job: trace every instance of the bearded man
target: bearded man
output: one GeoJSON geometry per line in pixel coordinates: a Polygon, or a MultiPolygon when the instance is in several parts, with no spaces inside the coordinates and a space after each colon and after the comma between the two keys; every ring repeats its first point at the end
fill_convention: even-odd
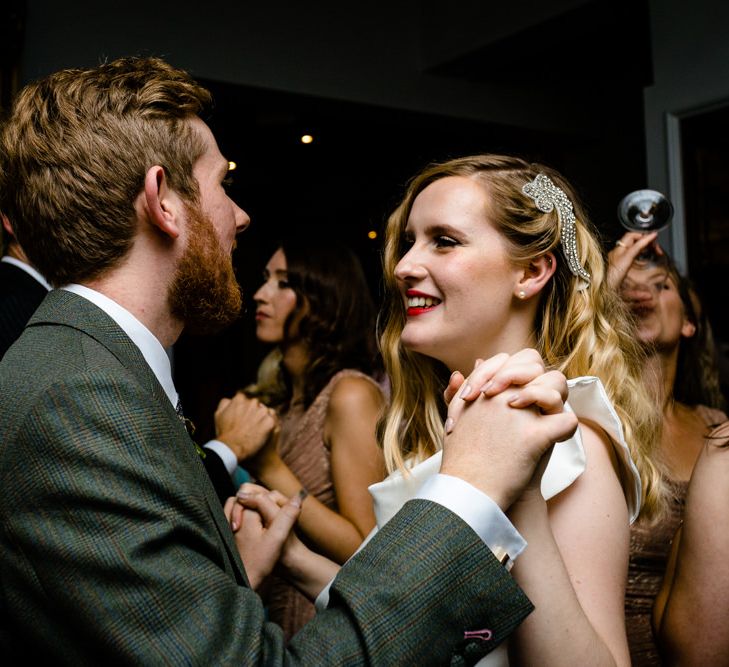
{"type": "MultiPolygon", "coordinates": [[[[0,136],[2,205],[31,261],[54,287],[0,365],[0,647],[5,663],[120,664],[442,664],[453,657],[470,661],[494,648],[532,608],[492,550],[516,557],[523,544],[502,512],[518,497],[550,443],[567,436],[577,425],[572,416],[514,410],[495,398],[464,408],[445,445],[441,482],[412,501],[341,572],[331,588],[331,604],[286,647],[279,627],[265,621],[264,607],[253,588],[273,566],[298,512],[295,498],[268,524],[249,509],[235,538],[176,408],[178,400],[165,351],[186,327],[202,330],[219,329],[238,315],[241,300],[230,262],[236,235],[249,224],[249,217],[228,197],[224,185],[229,165],[200,115],[210,96],[190,76],[157,59],[123,58],[89,70],[61,71],[23,89],[0,136]],[[502,463],[495,474],[479,463],[489,457],[502,463]],[[524,442],[525,456],[508,455],[517,439],[524,442]]],[[[566,387],[563,378],[555,384],[559,411],[566,387]]],[[[250,427],[266,431],[265,416],[250,427]]]]}

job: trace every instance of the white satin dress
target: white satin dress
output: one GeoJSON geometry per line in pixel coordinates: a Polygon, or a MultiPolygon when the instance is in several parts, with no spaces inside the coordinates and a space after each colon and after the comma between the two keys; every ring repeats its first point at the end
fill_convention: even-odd
{"type": "MultiPolygon", "coordinates": [[[[622,426],[618,416],[609,400],[601,382],[597,377],[585,376],[568,380],[569,396],[566,407],[574,412],[579,419],[587,420],[601,427],[612,441],[615,450],[620,480],[625,496],[631,524],[637,518],[640,508],[641,480],[624,438],[622,426]]],[[[393,472],[384,480],[368,487],[373,498],[376,526],[363,542],[359,549],[364,547],[374,534],[394,516],[406,502],[415,496],[425,481],[440,470],[442,452],[438,452],[425,460],[409,462],[408,471],[405,475],[399,470],[393,472]]],[[[556,444],[541,481],[541,491],[546,501],[552,498],[571,485],[585,469],[586,459],[579,428],[573,437],[556,444]]],[[[481,667],[509,667],[507,643],[505,642],[477,663],[481,667]]],[[[317,610],[325,608],[329,600],[328,585],[320,594],[316,601],[317,610]]]]}

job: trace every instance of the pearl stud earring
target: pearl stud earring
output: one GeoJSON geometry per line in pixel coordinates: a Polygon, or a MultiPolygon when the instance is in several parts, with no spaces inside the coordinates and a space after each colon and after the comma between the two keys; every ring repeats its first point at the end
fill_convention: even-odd
{"type": "Polygon", "coordinates": [[[522,290],[518,292],[518,297],[521,299],[525,299],[526,297],[526,292],[523,290],[522,290]]]}

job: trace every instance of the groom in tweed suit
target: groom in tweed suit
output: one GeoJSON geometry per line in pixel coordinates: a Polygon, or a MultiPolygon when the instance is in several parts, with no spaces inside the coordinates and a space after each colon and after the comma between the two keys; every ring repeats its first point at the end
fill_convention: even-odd
{"type": "Polygon", "coordinates": [[[24,89],[0,138],[2,202],[29,257],[54,286],[20,338],[0,364],[0,648],[5,664],[50,659],[60,664],[420,664],[468,664],[498,645],[532,609],[491,549],[501,549],[514,558],[524,545],[502,513],[518,496],[550,442],[565,437],[576,425],[570,416],[511,410],[503,400],[480,400],[464,410],[446,444],[442,473],[343,568],[331,590],[331,605],[286,646],[279,627],[266,622],[263,606],[252,588],[273,565],[297,511],[294,502],[282,512],[279,526],[264,527],[241,555],[194,446],[176,412],[177,396],[164,351],[186,326],[197,330],[223,326],[237,316],[241,300],[229,260],[236,233],[248,226],[249,217],[228,198],[223,185],[228,165],[199,114],[210,98],[188,75],[159,60],[128,58],[90,69],[61,71],[24,89]],[[504,463],[497,474],[476,463],[495,452],[504,463]],[[524,457],[502,456],[523,431],[524,457]]]}

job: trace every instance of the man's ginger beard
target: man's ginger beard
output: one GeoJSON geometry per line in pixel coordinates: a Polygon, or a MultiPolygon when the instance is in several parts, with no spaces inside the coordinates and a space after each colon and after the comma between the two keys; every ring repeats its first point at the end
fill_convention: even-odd
{"type": "Polygon", "coordinates": [[[186,205],[188,225],[188,243],[169,289],[168,298],[172,314],[183,322],[186,330],[199,334],[216,332],[233,322],[240,314],[242,303],[241,293],[233,271],[231,258],[222,248],[214,230],[212,220],[202,212],[198,204],[186,205]]]}

